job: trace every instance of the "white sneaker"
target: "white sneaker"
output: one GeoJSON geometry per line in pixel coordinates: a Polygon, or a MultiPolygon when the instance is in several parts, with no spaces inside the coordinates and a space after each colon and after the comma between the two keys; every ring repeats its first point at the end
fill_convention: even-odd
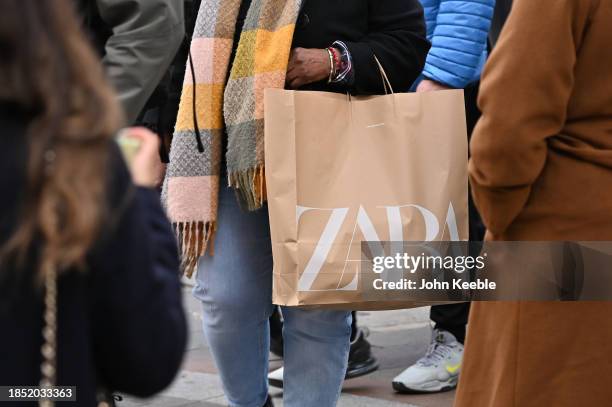
{"type": "Polygon", "coordinates": [[[434,330],[431,344],[425,356],[420,359],[416,363],[405,370],[393,380],[392,384],[394,389],[401,393],[431,393],[444,391],[454,389],[457,385],[461,366],[464,347],[451,333],[441,330],[434,330]]]}
{"type": "Polygon", "coordinates": [[[283,388],[283,381],[284,367],[281,367],[269,373],[268,377],[268,381],[270,386],[279,388],[283,388]]]}

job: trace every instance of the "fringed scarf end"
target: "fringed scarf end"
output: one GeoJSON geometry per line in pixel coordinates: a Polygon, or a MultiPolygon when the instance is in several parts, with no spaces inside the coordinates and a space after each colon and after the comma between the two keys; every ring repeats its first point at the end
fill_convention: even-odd
{"type": "Polygon", "coordinates": [[[232,172],[228,175],[229,186],[235,189],[239,201],[243,207],[250,211],[254,211],[263,207],[267,194],[265,182],[265,168],[263,164],[258,166],[244,171],[232,172]]]}
{"type": "Polygon", "coordinates": [[[216,230],[216,222],[212,221],[206,222],[198,221],[192,222],[181,222],[173,223],[174,230],[178,238],[179,250],[181,254],[181,275],[185,275],[187,278],[191,278],[197,269],[198,260],[207,254],[214,255],[214,238],[216,230]]]}

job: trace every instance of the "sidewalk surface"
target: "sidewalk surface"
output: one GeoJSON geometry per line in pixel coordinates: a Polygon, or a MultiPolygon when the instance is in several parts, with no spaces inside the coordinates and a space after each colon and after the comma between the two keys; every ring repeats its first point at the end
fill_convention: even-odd
{"type": "MultiPolygon", "coordinates": [[[[412,310],[373,312],[362,312],[359,316],[360,327],[367,327],[370,333],[368,339],[373,346],[373,351],[380,364],[380,369],[373,374],[345,382],[338,407],[452,407],[454,392],[449,392],[431,395],[397,395],[390,386],[392,378],[423,355],[427,348],[431,337],[431,330],[428,317],[430,311],[426,308],[412,310]]],[[[118,407],[216,407],[227,406],[210,352],[205,343],[201,329],[201,312],[198,304],[191,295],[191,287],[185,287],[185,299],[190,327],[190,344],[183,369],[172,386],[159,396],[148,400],[128,398],[118,404],[118,407]]],[[[282,406],[282,393],[280,389],[271,388],[275,406],[282,406]]],[[[271,369],[281,366],[281,360],[271,355],[271,369]]]]}

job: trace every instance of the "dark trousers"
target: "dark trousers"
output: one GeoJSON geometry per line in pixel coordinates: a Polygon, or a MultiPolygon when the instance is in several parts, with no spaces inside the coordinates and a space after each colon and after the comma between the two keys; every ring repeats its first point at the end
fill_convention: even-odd
{"type": "MultiPolygon", "coordinates": [[[[470,303],[455,304],[436,306],[431,307],[430,318],[435,324],[435,328],[447,331],[453,334],[459,342],[464,343],[466,331],[466,327],[469,315],[470,303]]],[[[468,133],[468,139],[470,139],[477,122],[481,114],[477,105],[477,100],[479,87],[479,83],[465,88],[465,96],[466,118],[468,133]]],[[[469,226],[470,240],[475,241],[482,241],[485,232],[485,228],[470,194],[469,197],[469,226]]]]}
{"type": "Polygon", "coordinates": [[[469,315],[470,303],[466,303],[432,306],[430,313],[430,318],[435,324],[435,328],[447,331],[454,335],[460,343],[464,343],[466,332],[466,327],[469,315]]]}

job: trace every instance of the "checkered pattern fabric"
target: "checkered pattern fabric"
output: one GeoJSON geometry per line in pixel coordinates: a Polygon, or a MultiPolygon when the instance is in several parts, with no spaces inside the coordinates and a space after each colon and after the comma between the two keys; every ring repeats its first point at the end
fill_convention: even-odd
{"type": "Polygon", "coordinates": [[[201,4],[191,45],[191,59],[188,63],[166,178],[164,183],[162,197],[178,237],[183,257],[183,270],[189,277],[193,274],[199,258],[208,252],[212,254],[212,241],[217,225],[217,211],[221,154],[226,154],[229,184],[234,187],[243,206],[251,210],[260,209],[265,199],[264,175],[263,92],[265,88],[283,88],[294,30],[302,0],[253,0],[249,8],[231,70],[229,65],[241,0],[204,0],[201,4]],[[195,116],[204,152],[198,152],[195,116]],[[228,136],[227,151],[222,151],[222,138],[228,136]],[[194,67],[195,82],[190,67],[192,62],[194,67]]]}

